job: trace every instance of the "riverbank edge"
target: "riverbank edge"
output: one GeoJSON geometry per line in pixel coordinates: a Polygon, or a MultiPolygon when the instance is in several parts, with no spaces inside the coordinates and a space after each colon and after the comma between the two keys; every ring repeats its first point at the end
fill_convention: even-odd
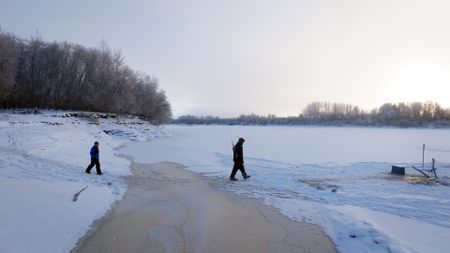
{"type": "MultiPolygon", "coordinates": [[[[237,205],[255,210],[256,214],[261,215],[269,223],[272,228],[272,237],[269,243],[270,252],[291,252],[287,249],[294,247],[299,248],[304,252],[319,252],[317,248],[311,246],[311,240],[325,243],[331,245],[332,251],[329,247],[327,252],[338,252],[336,245],[324,231],[322,228],[314,224],[292,220],[285,216],[276,208],[265,204],[262,200],[239,195],[235,193],[224,191],[219,189],[216,182],[208,177],[188,170],[184,165],[165,161],[161,163],[174,164],[178,168],[190,174],[199,179],[204,183],[208,185],[219,193],[232,201],[237,205]],[[307,245],[302,245],[302,242],[308,242],[307,245]],[[299,238],[299,234],[307,238],[299,238]]],[[[120,206],[121,202],[129,189],[128,183],[125,183],[126,190],[122,198],[114,202],[104,216],[94,221],[90,228],[77,242],[74,248],[69,252],[76,253],[87,239],[93,236],[98,230],[101,225],[112,219],[114,210],[120,206]]],[[[124,182],[127,182],[127,178],[134,177],[136,165],[147,166],[155,165],[155,163],[147,164],[136,163],[132,157],[121,154],[119,156],[131,162],[129,166],[132,176],[122,176],[124,182]]],[[[320,242],[316,246],[320,248],[320,242]]]]}

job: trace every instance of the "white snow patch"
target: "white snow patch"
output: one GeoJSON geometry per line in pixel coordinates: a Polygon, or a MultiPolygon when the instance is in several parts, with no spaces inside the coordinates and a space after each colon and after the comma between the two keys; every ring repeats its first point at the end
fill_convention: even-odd
{"type": "Polygon", "coordinates": [[[100,218],[116,198],[106,186],[89,185],[77,202],[72,202],[73,194],[88,184],[69,182],[53,182],[31,179],[8,179],[0,178],[0,202],[4,203],[0,211],[0,237],[2,242],[0,246],[0,252],[68,252],[72,249],[73,245],[89,228],[94,220],[100,218]]]}
{"type": "Polygon", "coordinates": [[[392,239],[391,246],[401,252],[446,252],[450,241],[450,236],[449,229],[447,228],[412,219],[405,218],[400,216],[387,213],[374,211],[366,208],[345,205],[333,207],[340,212],[345,213],[359,220],[370,224],[375,229],[382,232],[390,238],[392,239]]]}

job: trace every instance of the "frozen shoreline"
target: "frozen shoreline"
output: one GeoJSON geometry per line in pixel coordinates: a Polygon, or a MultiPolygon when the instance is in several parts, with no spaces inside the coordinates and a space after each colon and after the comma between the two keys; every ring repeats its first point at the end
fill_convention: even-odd
{"type": "Polygon", "coordinates": [[[163,162],[156,164],[140,164],[132,163],[133,176],[127,178],[128,189],[123,198],[115,207],[109,216],[101,221],[93,233],[80,240],[78,248],[72,252],[76,253],[95,252],[191,252],[336,252],[334,245],[328,237],[316,226],[290,220],[256,200],[244,199],[222,192],[215,186],[217,183],[208,178],[199,176],[174,163],[163,162]]]}

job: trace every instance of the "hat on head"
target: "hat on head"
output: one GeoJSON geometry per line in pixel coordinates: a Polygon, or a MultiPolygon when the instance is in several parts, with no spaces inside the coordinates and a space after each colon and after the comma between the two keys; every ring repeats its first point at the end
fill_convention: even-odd
{"type": "Polygon", "coordinates": [[[93,143],[97,145],[100,143],[96,141],[93,143]]]}
{"type": "Polygon", "coordinates": [[[238,141],[241,142],[245,142],[245,139],[241,137],[240,137],[238,141]]]}

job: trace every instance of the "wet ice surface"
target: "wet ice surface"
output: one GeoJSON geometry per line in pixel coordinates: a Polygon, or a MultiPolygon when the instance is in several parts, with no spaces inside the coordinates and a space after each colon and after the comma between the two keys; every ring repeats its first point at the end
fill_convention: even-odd
{"type": "Polygon", "coordinates": [[[262,199],[267,204],[275,207],[292,219],[321,225],[342,252],[444,252],[450,244],[450,155],[450,130],[440,129],[351,128],[211,126],[188,127],[183,126],[167,126],[173,137],[146,143],[131,144],[124,152],[133,154],[139,162],[173,161],[186,165],[188,169],[215,178],[222,189],[249,197],[262,199]],[[252,178],[244,182],[238,172],[239,182],[227,181],[232,166],[231,155],[231,141],[240,136],[244,136],[247,141],[244,146],[246,167],[252,178]],[[426,159],[436,158],[440,181],[424,180],[410,165],[421,166],[421,147],[423,143],[427,144],[426,159]],[[407,176],[394,176],[389,174],[392,165],[407,166],[407,176]]]}

